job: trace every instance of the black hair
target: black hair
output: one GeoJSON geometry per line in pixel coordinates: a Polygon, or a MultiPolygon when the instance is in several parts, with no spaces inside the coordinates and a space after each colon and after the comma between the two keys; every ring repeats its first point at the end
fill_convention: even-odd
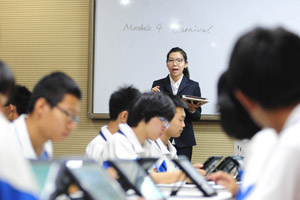
{"type": "Polygon", "coordinates": [[[7,107],[10,103],[11,104],[15,106],[16,106],[16,110],[19,116],[20,115],[26,113],[27,113],[28,109],[29,100],[31,95],[31,92],[25,86],[17,85],[16,85],[12,94],[11,97],[6,105],[7,107]]]}
{"type": "Polygon", "coordinates": [[[175,105],[174,104],[170,98],[166,95],[162,93],[158,92],[146,92],[148,93],[143,93],[132,107],[129,112],[128,121],[127,119],[127,124],[132,127],[136,127],[140,121],[144,119],[146,123],[150,121],[153,117],[158,117],[158,116],[166,118],[169,121],[171,121],[176,111],[175,105]]]}
{"type": "Polygon", "coordinates": [[[2,61],[0,59],[0,92],[8,97],[9,97],[11,93],[13,90],[15,83],[14,75],[13,74],[9,67],[2,61]]]}
{"type": "Polygon", "coordinates": [[[188,109],[188,106],[187,105],[179,96],[171,94],[172,93],[166,93],[170,98],[174,104],[176,108],[179,107],[183,108],[184,109],[188,109]]]}
{"type": "Polygon", "coordinates": [[[261,129],[252,119],[244,108],[236,98],[231,87],[230,87],[227,74],[224,72],[219,79],[218,84],[218,97],[217,104],[218,110],[220,114],[220,122],[222,127],[227,135],[233,138],[240,139],[249,139],[261,129]]]}
{"type": "Polygon", "coordinates": [[[132,86],[125,86],[120,88],[116,91],[110,96],[109,104],[109,108],[110,120],[116,120],[118,117],[119,113],[120,113],[123,111],[129,111],[130,107],[134,104],[136,100],[141,94],[141,92],[137,89],[132,86]]]}
{"type": "Polygon", "coordinates": [[[47,75],[40,80],[35,87],[31,96],[29,103],[29,107],[28,110],[30,114],[33,110],[36,100],[42,97],[45,98],[50,105],[52,107],[56,106],[59,102],[61,102],[66,94],[71,94],[78,98],[79,99],[81,99],[81,91],[79,87],[75,82],[74,80],[69,77],[69,76],[62,72],[54,72],[48,75],[47,75]]]}
{"type": "MultiPolygon", "coordinates": [[[[166,62],[168,62],[170,54],[174,52],[179,52],[181,53],[183,57],[185,62],[188,62],[187,56],[186,52],[182,49],[178,47],[175,47],[173,48],[169,51],[167,55],[167,59],[166,62]]],[[[185,69],[184,67],[183,73],[189,80],[190,76],[189,71],[187,66],[185,69]]]]}
{"type": "Polygon", "coordinates": [[[255,29],[241,36],[235,45],[232,53],[228,69],[229,77],[232,85],[235,89],[239,89],[247,96],[251,99],[258,102],[263,107],[266,109],[272,109],[297,103],[300,99],[300,37],[282,28],[269,29],[261,28],[255,28],[255,29]]]}

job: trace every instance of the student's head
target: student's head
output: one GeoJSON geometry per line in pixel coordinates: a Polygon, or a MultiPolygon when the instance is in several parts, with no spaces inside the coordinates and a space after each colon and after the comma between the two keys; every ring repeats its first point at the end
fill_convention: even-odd
{"type": "Polygon", "coordinates": [[[12,121],[22,114],[27,113],[29,100],[31,93],[25,86],[16,85],[14,89],[14,91],[9,100],[3,108],[3,111],[7,118],[11,121],[12,121]]]}
{"type": "Polygon", "coordinates": [[[257,28],[242,36],[237,42],[232,53],[228,70],[229,79],[233,88],[237,98],[248,111],[254,120],[262,126],[266,125],[267,121],[262,113],[263,110],[277,110],[280,108],[296,105],[300,100],[300,78],[300,38],[296,35],[282,28],[271,29],[257,28]]]}
{"type": "Polygon", "coordinates": [[[183,74],[188,78],[189,78],[188,63],[187,55],[185,51],[182,49],[178,47],[174,47],[168,52],[166,61],[168,69],[172,78],[179,77],[183,74]]]}
{"type": "Polygon", "coordinates": [[[169,127],[164,134],[165,134],[169,137],[173,137],[176,138],[180,136],[185,126],[185,124],[184,120],[186,115],[184,109],[186,109],[188,108],[186,104],[179,96],[175,95],[169,94],[169,96],[174,104],[176,108],[176,112],[173,118],[170,122],[170,126],[169,127]]]}
{"type": "Polygon", "coordinates": [[[260,127],[256,124],[254,122],[251,118],[247,112],[234,95],[232,90],[228,82],[228,77],[226,72],[220,76],[218,84],[218,99],[217,104],[220,115],[220,122],[226,134],[233,138],[240,139],[249,139],[260,130],[260,127]]]}
{"type": "Polygon", "coordinates": [[[54,141],[60,141],[66,138],[70,133],[76,126],[77,117],[79,110],[79,101],[81,98],[81,92],[78,86],[70,77],[65,74],[61,72],[54,72],[44,77],[38,82],[33,91],[30,99],[29,106],[29,117],[35,118],[37,127],[41,133],[45,138],[50,139],[54,141]]]}
{"type": "Polygon", "coordinates": [[[2,106],[6,104],[12,91],[14,87],[15,81],[13,74],[10,69],[4,62],[0,60],[0,110],[2,110],[2,106]]]}
{"type": "Polygon", "coordinates": [[[143,93],[132,107],[129,112],[128,120],[127,122],[129,126],[134,127],[138,127],[142,123],[146,125],[144,131],[148,139],[154,140],[161,136],[164,131],[169,127],[169,123],[172,119],[174,115],[176,110],[175,106],[172,101],[168,96],[161,93],[155,92],[151,92],[147,93],[143,93]]]}
{"type": "Polygon", "coordinates": [[[109,108],[110,120],[114,121],[118,119],[123,123],[126,123],[127,121],[129,108],[133,105],[137,98],[141,95],[140,91],[132,86],[125,86],[120,88],[116,91],[110,96],[109,104],[109,108]]]}

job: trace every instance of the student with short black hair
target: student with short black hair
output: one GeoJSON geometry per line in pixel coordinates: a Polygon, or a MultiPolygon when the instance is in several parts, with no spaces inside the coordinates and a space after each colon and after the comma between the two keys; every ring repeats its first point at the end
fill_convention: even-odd
{"type": "Polygon", "coordinates": [[[268,128],[261,129],[252,119],[248,113],[235,96],[231,87],[230,86],[228,78],[228,73],[224,72],[219,79],[218,86],[218,101],[217,103],[220,114],[220,122],[227,135],[235,139],[250,139],[247,145],[247,152],[244,158],[241,184],[237,184],[235,179],[230,174],[220,171],[211,175],[209,178],[212,178],[232,192],[233,195],[238,195],[236,199],[240,199],[242,194],[237,191],[241,191],[255,184],[259,180],[262,175],[264,166],[264,160],[267,160],[270,154],[277,143],[278,137],[274,129],[268,128]]]}
{"type": "Polygon", "coordinates": [[[9,68],[4,62],[0,61],[0,164],[0,199],[9,199],[20,200],[24,199],[31,200],[37,200],[37,187],[34,180],[33,175],[28,162],[22,154],[19,142],[9,122],[2,112],[2,106],[8,101],[9,97],[13,90],[15,82],[13,74],[9,68]]]}
{"type": "Polygon", "coordinates": [[[137,98],[141,95],[140,91],[132,86],[125,86],[120,88],[116,91],[110,96],[109,105],[109,110],[110,120],[108,125],[102,126],[100,131],[98,135],[87,145],[86,150],[86,157],[90,158],[95,160],[102,165],[103,161],[102,156],[102,152],[105,145],[110,139],[113,134],[117,132],[119,128],[119,124],[126,123],[127,121],[129,111],[130,107],[134,104],[137,98]]]}
{"type": "Polygon", "coordinates": [[[168,128],[169,124],[174,115],[175,111],[175,107],[173,103],[169,97],[160,93],[143,93],[137,100],[134,105],[130,109],[128,117],[127,124],[119,124],[119,131],[111,137],[110,142],[109,140],[103,150],[103,157],[104,161],[114,159],[130,159],[134,160],[144,155],[144,150],[143,145],[147,139],[155,140],[162,135],[164,131],[168,128]]]}
{"type": "Polygon", "coordinates": [[[3,109],[4,113],[9,120],[10,121],[12,121],[19,117],[22,114],[26,114],[28,110],[29,98],[30,100],[31,93],[25,86],[17,85],[16,85],[14,89],[14,91],[11,97],[8,102],[4,105],[3,109]]]}
{"type": "MultiPolygon", "coordinates": [[[[300,174],[300,157],[295,155],[300,154],[300,138],[299,134],[300,126],[300,87],[297,86],[300,84],[300,37],[293,33],[282,28],[269,29],[263,28],[256,28],[241,36],[235,45],[230,59],[229,68],[227,69],[229,84],[235,96],[252,118],[259,126],[273,128],[278,136],[278,140],[269,155],[260,163],[261,169],[261,175],[256,183],[242,187],[238,194],[238,198],[243,199],[252,199],[256,200],[265,199],[279,200],[283,199],[287,200],[300,199],[300,184],[299,180],[300,174]]],[[[222,178],[216,176],[212,178],[220,183],[226,183],[222,178]]]]}
{"type": "Polygon", "coordinates": [[[262,129],[252,120],[250,116],[241,104],[236,98],[232,89],[230,85],[227,72],[224,72],[220,77],[218,83],[218,99],[217,104],[218,110],[220,114],[220,123],[226,134],[231,137],[237,139],[251,139],[257,132],[262,129]]]}
{"type": "Polygon", "coordinates": [[[186,103],[178,96],[173,95],[169,95],[176,108],[176,112],[172,120],[171,120],[169,128],[155,141],[147,140],[147,142],[151,145],[147,145],[145,149],[147,156],[160,158],[153,167],[150,171],[155,172],[169,172],[180,169],[171,160],[178,158],[176,149],[170,141],[171,138],[176,138],[180,136],[185,126],[184,120],[186,115],[184,109],[188,109],[186,103]]]}
{"type": "Polygon", "coordinates": [[[79,102],[81,98],[81,91],[77,84],[67,75],[61,72],[54,72],[42,78],[37,84],[34,89],[29,102],[29,115],[21,115],[18,119],[13,122],[13,125],[22,147],[23,152],[26,158],[35,159],[50,159],[52,156],[52,146],[51,141],[60,142],[69,136],[72,130],[76,128],[76,125],[79,120],[78,116],[79,110],[79,102]]]}

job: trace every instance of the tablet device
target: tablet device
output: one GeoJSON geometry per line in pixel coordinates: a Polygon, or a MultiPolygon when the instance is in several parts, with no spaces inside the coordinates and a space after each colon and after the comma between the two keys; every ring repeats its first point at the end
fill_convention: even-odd
{"type": "Polygon", "coordinates": [[[185,100],[189,103],[191,103],[191,101],[198,102],[196,103],[200,102],[200,106],[201,106],[209,102],[207,98],[195,96],[189,95],[182,95],[181,98],[185,100]]]}
{"type": "Polygon", "coordinates": [[[122,181],[122,182],[126,184],[123,188],[127,190],[126,185],[133,189],[136,193],[137,195],[142,196],[146,199],[165,199],[165,198],[150,176],[150,175],[146,173],[144,169],[135,161],[131,160],[111,160],[110,159],[109,164],[117,170],[122,181]]]}
{"type": "Polygon", "coordinates": [[[211,187],[204,176],[198,172],[188,159],[186,156],[181,155],[177,157],[179,158],[173,160],[179,167],[192,181],[203,194],[205,196],[213,196],[217,194],[213,188],[211,187]]]}
{"type": "Polygon", "coordinates": [[[221,163],[216,167],[215,171],[219,171],[220,170],[230,174],[235,178],[239,180],[240,178],[240,171],[242,167],[243,163],[243,158],[239,156],[228,156],[224,159],[223,159],[221,163]]]}
{"type": "Polygon", "coordinates": [[[61,161],[50,161],[34,160],[30,160],[31,167],[38,186],[39,199],[45,199],[49,200],[54,199],[61,193],[61,188],[59,183],[61,182],[61,176],[63,169],[63,162],[61,161]]]}
{"type": "Polygon", "coordinates": [[[208,174],[212,173],[216,167],[221,161],[224,157],[222,156],[210,156],[203,164],[202,170],[203,168],[207,173],[208,174]]]}
{"type": "Polygon", "coordinates": [[[65,167],[67,168],[75,182],[85,194],[85,199],[106,200],[113,200],[117,199],[124,200],[126,199],[126,194],[118,182],[114,179],[102,168],[93,160],[66,160],[65,167]]]}
{"type": "Polygon", "coordinates": [[[140,166],[146,171],[147,174],[148,172],[148,171],[154,164],[158,159],[159,158],[146,157],[144,158],[139,158],[137,161],[140,166]]]}

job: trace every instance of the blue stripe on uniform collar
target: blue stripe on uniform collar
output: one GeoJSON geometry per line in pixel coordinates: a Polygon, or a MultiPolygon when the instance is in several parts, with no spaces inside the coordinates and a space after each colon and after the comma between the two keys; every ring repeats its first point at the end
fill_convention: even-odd
{"type": "MultiPolygon", "coordinates": [[[[129,140],[127,136],[119,129],[118,132],[119,133],[123,135],[129,140]]],[[[134,151],[135,151],[135,148],[133,144],[131,144],[134,151]]],[[[130,141],[130,143],[131,143],[131,142],[130,141]]]]}
{"type": "Polygon", "coordinates": [[[102,138],[106,141],[107,141],[107,140],[102,131],[100,129],[99,133],[102,138]]]}

